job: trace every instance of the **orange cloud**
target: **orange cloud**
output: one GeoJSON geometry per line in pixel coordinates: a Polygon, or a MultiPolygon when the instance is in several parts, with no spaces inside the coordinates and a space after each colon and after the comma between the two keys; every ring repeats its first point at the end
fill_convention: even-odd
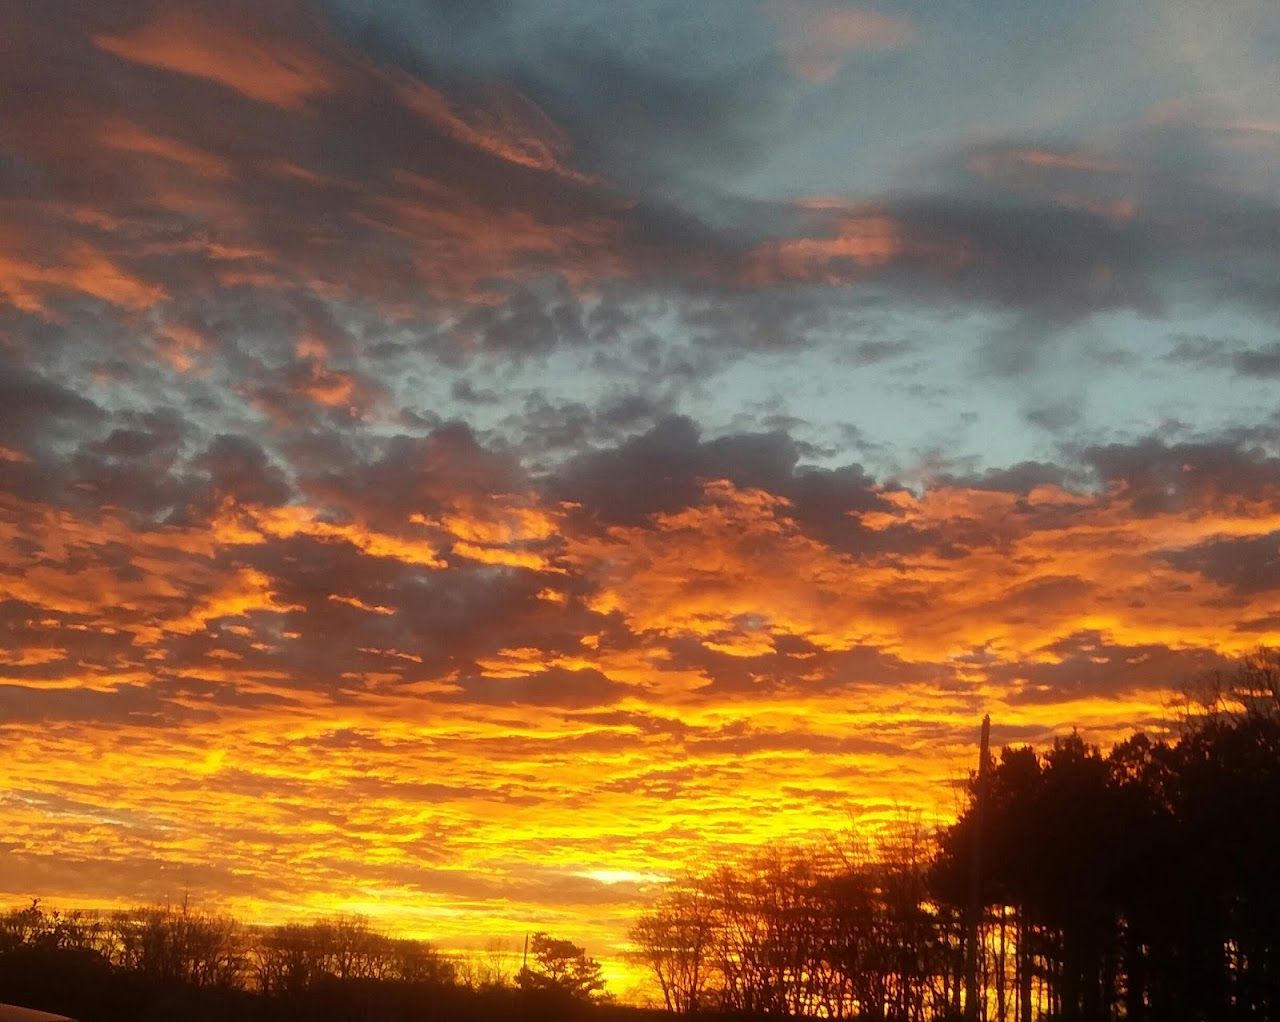
{"type": "Polygon", "coordinates": [[[392,78],[397,95],[406,106],[458,141],[516,165],[553,173],[561,177],[582,183],[591,183],[592,179],[567,167],[564,162],[571,148],[567,135],[536,105],[517,91],[498,85],[491,85],[483,97],[483,105],[465,105],[452,102],[444,93],[408,75],[392,78]]]}
{"type": "Polygon", "coordinates": [[[1103,152],[1084,150],[1055,150],[1017,147],[988,149],[971,155],[967,162],[968,170],[984,180],[1019,193],[1050,200],[1066,208],[1086,211],[1102,218],[1118,222],[1130,221],[1138,213],[1139,197],[1136,193],[1141,183],[1137,171],[1126,162],[1103,152]]]}
{"type": "Polygon", "coordinates": [[[327,598],[331,601],[353,607],[371,613],[386,615],[392,615],[396,613],[395,609],[380,605],[371,605],[355,597],[336,594],[330,594],[327,598]]]}
{"type": "Polygon", "coordinates": [[[370,557],[386,557],[421,567],[442,568],[447,566],[430,542],[421,538],[406,538],[372,529],[358,522],[335,522],[325,520],[317,509],[300,506],[231,509],[214,524],[214,534],[219,542],[232,545],[251,545],[263,542],[268,537],[282,539],[301,536],[346,542],[370,557]]]}
{"type": "Polygon", "coordinates": [[[199,367],[199,359],[209,353],[212,346],[207,338],[201,331],[181,323],[167,324],[157,332],[153,342],[157,353],[176,372],[182,374],[197,372],[199,367]]]}
{"type": "MultiPolygon", "coordinates": [[[[634,276],[637,258],[626,247],[628,203],[572,167],[567,134],[527,97],[494,83],[459,97],[375,62],[330,31],[321,18],[289,0],[224,8],[194,0],[152,6],[150,18],[132,26],[89,4],[77,24],[84,34],[59,37],[58,50],[19,70],[34,82],[23,117],[5,125],[3,145],[31,163],[55,193],[46,201],[13,200],[2,219],[24,222],[13,238],[0,237],[0,300],[47,317],[62,291],[79,290],[129,309],[143,309],[171,293],[212,297],[230,291],[304,292],[323,301],[365,302],[389,317],[407,321],[440,311],[438,302],[496,305],[505,294],[497,281],[539,279],[553,262],[575,288],[584,289],[601,278],[634,276]],[[322,138],[332,125],[371,117],[378,122],[362,139],[338,172],[322,138]],[[150,89],[148,69],[172,73],[171,88],[150,89]],[[110,57],[84,62],[73,55],[88,41],[110,57]],[[48,77],[64,60],[77,66],[77,74],[63,83],[48,77]],[[147,90],[153,101],[141,107],[123,102],[134,90],[147,90]],[[76,90],[75,118],[58,98],[64,88],[76,90]]],[[[158,335],[151,345],[178,373],[198,372],[208,365],[189,344],[158,335]]],[[[349,408],[348,381],[330,375],[311,384],[312,401],[349,408]]],[[[460,327],[458,345],[472,343],[460,327]]]]}
{"type": "Polygon", "coordinates": [[[123,35],[96,35],[93,42],[101,49],[127,61],[198,78],[224,86],[248,98],[288,110],[297,110],[308,100],[333,89],[325,64],[317,55],[282,41],[254,38],[190,11],[170,7],[160,9],[154,19],[123,35]]]}
{"type": "MultiPolygon", "coordinates": [[[[1222,591],[1167,562],[1164,553],[1227,536],[1265,536],[1280,529],[1273,504],[1209,514],[1204,508],[1137,521],[1122,493],[1082,506],[1080,496],[1042,487],[1028,502],[1014,494],[936,487],[918,499],[905,492],[890,495],[901,511],[865,515],[865,524],[878,530],[911,528],[963,549],[963,554],[931,552],[861,556],[835,553],[802,532],[782,499],[719,482],[708,484],[704,504],[653,520],[652,528],[621,528],[571,546],[567,559],[602,582],[594,606],[602,613],[621,612],[636,631],[672,637],[686,635],[737,655],[766,648],[765,636],[798,638],[832,651],[870,645],[916,662],[941,662],[979,647],[1005,661],[1035,656],[1054,639],[1094,631],[1118,644],[1208,647],[1241,654],[1259,641],[1258,635],[1232,632],[1241,608],[1223,604],[1222,591]]],[[[1280,611],[1280,596],[1259,595],[1250,613],[1260,617],[1280,611]]]]}
{"type": "Polygon", "coordinates": [[[145,157],[154,157],[181,167],[203,178],[222,181],[231,177],[231,170],[227,161],[183,142],[154,134],[134,123],[122,118],[114,118],[102,126],[100,133],[101,142],[108,148],[145,157]]]}
{"type": "Polygon", "coordinates": [[[1069,152],[1038,149],[1020,149],[1011,151],[1012,158],[1018,162],[1033,167],[1057,170],[1064,170],[1094,174],[1127,174],[1133,172],[1131,167],[1122,161],[1107,156],[1103,154],[1080,151],[1069,152]]]}
{"type": "Polygon", "coordinates": [[[493,300],[493,293],[483,288],[483,282],[503,278],[527,279],[538,275],[550,259],[573,284],[632,276],[634,265],[624,248],[625,227],[615,216],[601,213],[576,218],[567,223],[547,223],[532,210],[478,201],[462,190],[406,170],[394,175],[401,188],[400,194],[374,200],[385,227],[410,245],[418,275],[431,292],[447,299],[467,298],[480,303],[493,300]]]}
{"type": "Polygon", "coordinates": [[[902,263],[921,263],[942,268],[955,268],[970,260],[970,253],[962,243],[927,237],[887,213],[874,208],[850,205],[837,199],[822,198],[796,204],[815,224],[814,235],[764,242],[746,255],[743,270],[744,283],[762,285],[800,281],[842,284],[882,267],[902,263]]]}
{"type": "Polygon", "coordinates": [[[870,9],[856,9],[824,3],[819,0],[769,0],[764,9],[778,26],[781,50],[789,67],[795,74],[816,83],[833,78],[849,54],[862,51],[876,51],[900,49],[915,41],[916,27],[905,18],[870,9]]]}
{"type": "Polygon", "coordinates": [[[832,282],[848,275],[838,269],[842,264],[863,268],[880,266],[893,261],[904,253],[907,244],[901,227],[887,215],[869,214],[842,218],[837,227],[836,236],[829,238],[804,238],[768,243],[751,255],[747,277],[754,282],[785,280],[825,280],[832,282]]]}
{"type": "Polygon", "coordinates": [[[300,363],[303,373],[292,381],[294,391],[314,402],[327,407],[343,409],[359,414],[371,403],[372,395],[366,393],[361,381],[353,374],[330,369],[319,359],[311,358],[300,363]]]}
{"type": "Polygon", "coordinates": [[[0,223],[0,297],[22,311],[51,315],[50,299],[59,293],[71,292],[98,299],[128,310],[143,310],[167,297],[164,289],[132,273],[86,240],[71,240],[60,246],[43,247],[39,254],[32,250],[29,241],[0,223]]]}
{"type": "Polygon", "coordinates": [[[304,608],[282,603],[273,589],[271,579],[260,571],[248,568],[237,570],[223,581],[214,592],[203,599],[185,615],[165,623],[166,630],[186,634],[205,629],[210,621],[225,617],[239,617],[254,611],[265,611],[280,613],[304,608]]]}

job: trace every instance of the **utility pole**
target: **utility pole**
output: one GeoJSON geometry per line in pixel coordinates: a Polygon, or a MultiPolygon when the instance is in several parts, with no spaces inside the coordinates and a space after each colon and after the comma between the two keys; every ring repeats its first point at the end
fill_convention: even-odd
{"type": "Polygon", "coordinates": [[[979,959],[979,940],[981,913],[982,840],[989,754],[990,714],[984,716],[981,729],[980,756],[975,790],[969,899],[966,922],[964,971],[965,975],[965,993],[964,1016],[970,1022],[975,1022],[980,1018],[978,973],[979,959]]]}

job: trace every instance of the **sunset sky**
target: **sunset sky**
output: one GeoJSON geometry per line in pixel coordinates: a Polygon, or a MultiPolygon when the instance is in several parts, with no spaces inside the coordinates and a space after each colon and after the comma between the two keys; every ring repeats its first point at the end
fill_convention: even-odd
{"type": "Polygon", "coordinates": [[[349,911],[456,948],[545,928],[618,965],[629,916],[661,880],[742,848],[856,824],[870,831],[912,807],[931,823],[953,815],[983,712],[993,715],[993,742],[1044,742],[1075,727],[1096,742],[1168,721],[1179,685],[1280,634],[1280,14],[1274,0],[1000,0],[864,4],[802,0],[22,0],[0,5],[0,901],[126,906],[183,896],[262,921],[349,911]]]}

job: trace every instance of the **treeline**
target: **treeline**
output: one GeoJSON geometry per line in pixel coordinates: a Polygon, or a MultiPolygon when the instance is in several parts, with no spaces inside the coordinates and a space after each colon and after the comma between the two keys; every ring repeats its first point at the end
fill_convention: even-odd
{"type": "Polygon", "coordinates": [[[1134,1020],[1280,1020],[1280,653],[1263,650],[1214,683],[1186,718],[1176,741],[1157,741],[1138,734],[1105,753],[1072,735],[1048,749],[1005,748],[970,780],[968,805],[955,825],[934,836],[907,825],[873,851],[838,846],[775,849],[675,884],[636,924],[631,937],[672,1011],[919,1022],[967,1018],[1004,1022],[1134,1020]]]}
{"type": "Polygon", "coordinates": [[[630,931],[639,958],[650,968],[669,1010],[681,1013],[731,1012],[786,1017],[932,1019],[947,1015],[961,979],[961,924],[953,910],[933,903],[929,889],[931,850],[919,830],[908,828],[874,856],[838,846],[770,848],[742,862],[674,884],[630,931]]]}
{"type": "Polygon", "coordinates": [[[108,968],[130,973],[159,985],[178,984],[199,988],[230,987],[282,994],[300,991],[329,980],[367,979],[438,984],[456,981],[458,967],[427,942],[391,938],[375,930],[362,917],[340,917],[323,921],[266,928],[247,927],[230,916],[212,914],[189,907],[156,907],[106,913],[47,911],[36,902],[0,917],[0,957],[36,951],[61,951],[97,959],[108,968]]]}
{"type": "MultiPolygon", "coordinates": [[[[970,778],[967,804],[956,823],[936,834],[907,823],[869,848],[848,837],[819,845],[776,847],[670,885],[631,929],[633,954],[651,971],[667,1011],[739,1019],[794,1017],[922,1022],[969,1018],[986,1022],[1167,1022],[1280,1019],[1280,651],[1261,651],[1212,685],[1171,740],[1136,735],[1105,753],[1072,735],[1044,751],[1006,746],[970,778]]],[[[515,969],[511,954],[447,956],[428,943],[388,937],[357,917],[262,928],[184,906],[103,914],[50,912],[35,904],[0,917],[0,1001],[10,1000],[96,1022],[148,1022],[159,1019],[336,1022],[559,1020],[656,1017],[607,1003],[599,963],[571,941],[533,934],[526,968],[515,969]]]]}
{"type": "Polygon", "coordinates": [[[429,1019],[490,1020],[498,1018],[565,1019],[629,1013],[607,1006],[600,964],[574,943],[537,932],[531,938],[526,961],[497,945],[476,954],[449,956],[426,941],[395,938],[376,931],[364,917],[345,916],[303,924],[259,927],[184,905],[102,913],[49,911],[35,902],[0,916],[0,1002],[10,1001],[70,1015],[86,1022],[135,1022],[166,1019],[307,1020],[314,1022],[429,1019]]]}

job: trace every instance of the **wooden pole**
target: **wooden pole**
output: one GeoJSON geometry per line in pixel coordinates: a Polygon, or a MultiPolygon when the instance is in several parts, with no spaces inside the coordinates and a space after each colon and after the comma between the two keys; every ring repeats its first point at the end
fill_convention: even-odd
{"type": "Polygon", "coordinates": [[[970,876],[970,884],[965,943],[965,997],[964,1012],[965,1018],[974,1022],[979,1018],[979,986],[978,979],[980,922],[982,905],[981,898],[982,842],[989,750],[990,714],[984,716],[981,730],[980,755],[975,792],[973,819],[974,824],[970,876]]]}

